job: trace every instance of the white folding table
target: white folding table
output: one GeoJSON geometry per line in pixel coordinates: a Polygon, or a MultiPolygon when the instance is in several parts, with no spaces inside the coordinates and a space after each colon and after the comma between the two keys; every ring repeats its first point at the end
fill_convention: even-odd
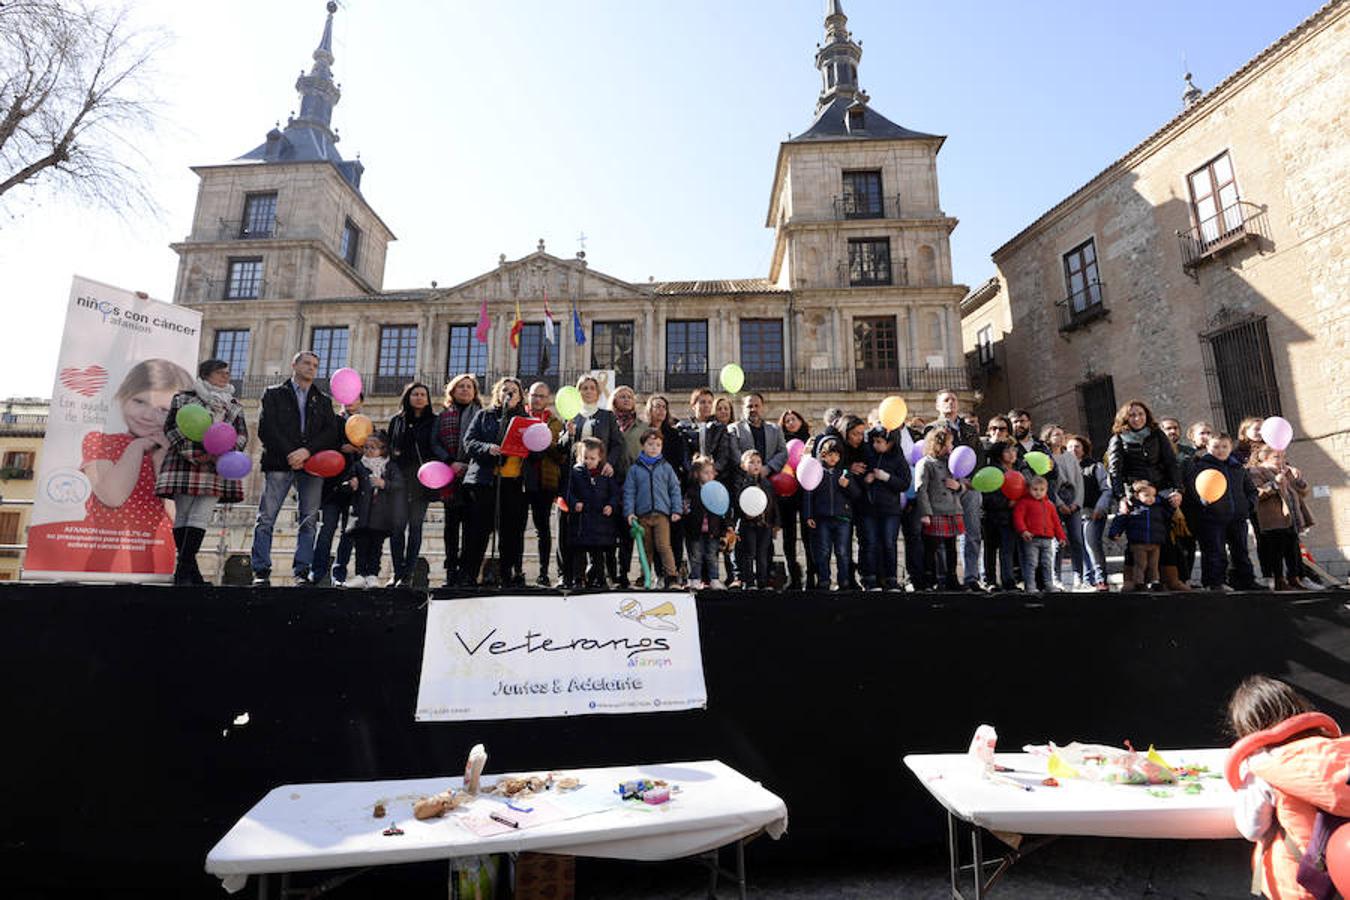
{"type": "MultiPolygon", "coordinates": [[[[500,801],[484,795],[465,808],[438,819],[416,820],[410,810],[414,801],[462,784],[460,777],[289,785],[274,788],[239,820],[207,855],[205,871],[221,878],[227,891],[241,890],[250,875],[258,876],[259,898],[268,897],[269,876],[282,876],[284,895],[291,872],[356,869],[322,886],[324,890],[373,866],[522,851],[641,861],[660,861],[699,856],[711,867],[710,893],[715,893],[720,866],[719,849],[735,844],[736,879],[741,897],[745,896],[744,844],[763,832],[777,840],[787,829],[787,809],[782,799],[718,760],[558,771],[581,779],[582,788],[565,794],[549,790],[521,803],[569,817],[484,837],[469,828],[467,816],[481,820],[490,810],[521,819],[500,801]],[[639,778],[660,779],[678,787],[670,803],[654,806],[618,797],[618,784],[639,778]],[[385,802],[386,816],[375,819],[373,809],[378,800],[385,802]],[[384,835],[393,822],[403,834],[384,835]]],[[[509,775],[484,775],[482,784],[489,785],[509,775]]]]}
{"type": "MultiPolygon", "coordinates": [[[[1233,794],[1223,777],[1208,777],[1175,785],[1122,785],[1068,778],[1060,779],[1058,788],[1041,784],[1047,776],[1046,759],[1023,753],[997,753],[996,764],[1013,770],[1000,776],[1032,789],[1028,790],[983,778],[977,763],[967,754],[921,754],[904,756],[904,763],[948,813],[948,843],[951,896],[963,900],[959,874],[969,868],[974,875],[974,900],[981,900],[1008,868],[1021,857],[1062,835],[1162,839],[1228,839],[1240,837],[1233,819],[1233,794]],[[987,830],[1010,848],[1008,853],[986,863],[981,838],[987,830]],[[970,866],[962,866],[959,833],[963,826],[970,831],[973,858],[970,866]],[[1186,784],[1199,784],[1199,793],[1186,792],[1186,784]],[[984,875],[987,864],[996,868],[987,880],[984,875]]],[[[1208,767],[1210,776],[1221,776],[1227,751],[1223,749],[1160,750],[1167,762],[1174,766],[1194,765],[1208,767]]]]}

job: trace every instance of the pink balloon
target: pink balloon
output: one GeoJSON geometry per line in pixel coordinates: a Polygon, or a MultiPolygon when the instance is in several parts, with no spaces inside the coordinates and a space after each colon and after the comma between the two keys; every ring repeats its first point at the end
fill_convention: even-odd
{"type": "Polygon", "coordinates": [[[202,443],[206,451],[211,454],[217,456],[235,449],[238,436],[236,429],[227,423],[223,422],[217,422],[208,427],[202,438],[202,443]]]}
{"type": "Polygon", "coordinates": [[[809,491],[814,489],[820,484],[823,477],[823,468],[819,460],[813,457],[803,457],[796,468],[797,479],[802,488],[809,491]]]}
{"type": "Polygon", "coordinates": [[[1263,441],[1268,445],[1276,450],[1285,450],[1292,440],[1293,432],[1291,424],[1284,417],[1275,416],[1264,419],[1260,427],[1260,434],[1263,441]]]}
{"type": "Polygon", "coordinates": [[[954,448],[949,457],[948,466],[951,473],[955,478],[965,478],[973,471],[976,463],[976,455],[970,447],[963,445],[954,448]]]}
{"type": "Polygon", "coordinates": [[[547,424],[540,422],[529,426],[524,432],[522,438],[525,446],[529,451],[539,452],[548,448],[552,443],[552,433],[547,424]]]}
{"type": "Polygon", "coordinates": [[[802,440],[795,438],[787,442],[788,461],[788,465],[795,469],[799,462],[806,446],[802,440]]]}
{"type": "Polygon", "coordinates": [[[454,470],[448,465],[439,461],[432,461],[423,464],[419,469],[417,477],[420,483],[429,489],[440,489],[449,484],[454,479],[454,470]]]}
{"type": "Polygon", "coordinates": [[[335,371],[330,377],[330,390],[333,397],[337,402],[345,404],[354,402],[360,397],[362,390],[362,383],[361,376],[353,369],[344,367],[335,371]]]}

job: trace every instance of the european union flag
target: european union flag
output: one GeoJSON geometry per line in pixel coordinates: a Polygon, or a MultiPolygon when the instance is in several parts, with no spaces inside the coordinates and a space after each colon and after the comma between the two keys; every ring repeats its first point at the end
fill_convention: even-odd
{"type": "Polygon", "coordinates": [[[574,301],[572,312],[572,321],[574,332],[574,340],[577,345],[584,345],[586,341],[584,329],[581,323],[576,306],[574,301]]]}

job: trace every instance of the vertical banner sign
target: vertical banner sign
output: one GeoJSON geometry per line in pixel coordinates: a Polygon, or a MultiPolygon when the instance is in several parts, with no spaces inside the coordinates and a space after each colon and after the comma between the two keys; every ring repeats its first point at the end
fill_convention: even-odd
{"type": "Polygon", "coordinates": [[[607,593],[565,596],[483,596],[429,603],[423,660],[415,718],[418,722],[531,718],[575,715],[675,711],[706,708],[707,702],[695,601],[688,593],[607,593]]]}
{"type": "Polygon", "coordinates": [[[174,568],[171,503],[155,496],[154,481],[167,444],[163,428],[172,395],[193,385],[198,358],[202,314],[186,308],[142,298],[130,292],[78,277],[73,281],[42,454],[24,564],[24,577],[117,581],[167,580],[174,568]]]}

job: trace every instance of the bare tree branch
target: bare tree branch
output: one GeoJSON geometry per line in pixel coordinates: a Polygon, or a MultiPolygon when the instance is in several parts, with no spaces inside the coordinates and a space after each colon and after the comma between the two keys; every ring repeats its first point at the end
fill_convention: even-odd
{"type": "Polygon", "coordinates": [[[132,30],[124,11],[91,7],[82,0],[9,0],[0,4],[0,209],[8,192],[22,186],[34,190],[67,191],[78,200],[124,213],[134,209],[155,209],[140,173],[145,160],[134,138],[153,130],[156,107],[148,77],[153,58],[166,41],[161,32],[132,30]]]}

